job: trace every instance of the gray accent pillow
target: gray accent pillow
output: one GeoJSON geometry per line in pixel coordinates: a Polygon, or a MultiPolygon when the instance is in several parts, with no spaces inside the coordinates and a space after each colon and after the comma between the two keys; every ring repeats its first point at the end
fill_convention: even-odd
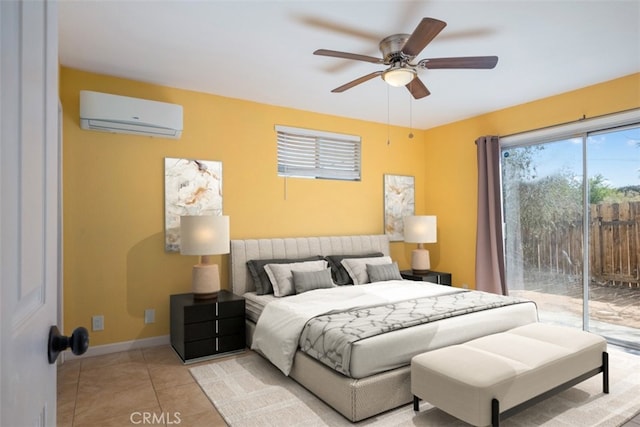
{"type": "Polygon", "coordinates": [[[335,284],[340,286],[345,285],[352,285],[353,281],[342,263],[342,259],[359,258],[382,257],[384,253],[378,252],[373,253],[354,255],[353,254],[347,255],[332,255],[324,257],[328,261],[331,268],[332,277],[335,284]]]}
{"type": "Polygon", "coordinates": [[[342,262],[346,270],[353,281],[354,285],[362,285],[370,282],[366,268],[369,264],[373,265],[390,264],[393,262],[390,256],[385,256],[381,257],[361,258],[343,259],[342,262]]]}
{"type": "Polygon", "coordinates": [[[264,268],[266,264],[284,264],[298,262],[322,260],[324,259],[321,255],[311,256],[311,257],[296,259],[269,259],[251,260],[247,261],[247,266],[256,289],[257,295],[273,294],[273,288],[268,276],[264,268]]]}
{"type": "Polygon", "coordinates": [[[300,262],[288,264],[266,264],[265,269],[273,288],[275,297],[282,297],[295,294],[296,293],[293,281],[293,276],[292,272],[294,269],[300,271],[319,271],[327,268],[327,261],[323,259],[323,260],[300,262]]]}
{"type": "Polygon", "coordinates": [[[331,272],[331,268],[318,271],[292,271],[294,285],[296,294],[305,292],[316,289],[331,288],[337,286],[332,282],[331,272]]]}
{"type": "Polygon", "coordinates": [[[394,262],[390,264],[385,264],[375,265],[367,264],[366,267],[367,273],[369,277],[370,282],[375,282],[391,280],[403,280],[399,270],[397,262],[394,262]]]}

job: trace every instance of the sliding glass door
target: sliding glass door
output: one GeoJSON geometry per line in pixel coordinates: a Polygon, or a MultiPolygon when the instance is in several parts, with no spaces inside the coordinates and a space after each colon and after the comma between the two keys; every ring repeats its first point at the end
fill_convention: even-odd
{"type": "Polygon", "coordinates": [[[560,139],[506,146],[502,148],[502,171],[506,276],[510,294],[535,300],[538,305],[541,321],[569,325],[595,331],[625,345],[640,346],[640,283],[639,279],[640,243],[640,127],[636,126],[560,139]]]}
{"type": "Polygon", "coordinates": [[[570,139],[502,150],[503,197],[505,220],[505,254],[506,276],[510,294],[532,299],[538,304],[541,321],[577,325],[582,325],[583,272],[581,266],[582,248],[580,231],[583,220],[582,163],[582,145],[580,140],[570,139]]]}
{"type": "Polygon", "coordinates": [[[632,343],[640,349],[640,283],[639,276],[640,252],[640,127],[629,127],[621,129],[588,134],[586,164],[589,178],[588,195],[589,199],[588,212],[589,297],[587,310],[589,329],[606,336],[612,341],[624,344],[632,343]]]}

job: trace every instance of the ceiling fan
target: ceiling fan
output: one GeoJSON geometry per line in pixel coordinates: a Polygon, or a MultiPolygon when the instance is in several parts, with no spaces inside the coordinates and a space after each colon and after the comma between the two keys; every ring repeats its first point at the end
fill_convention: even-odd
{"type": "Polygon", "coordinates": [[[383,39],[379,44],[383,59],[370,56],[324,49],[318,49],[313,54],[318,55],[356,60],[389,66],[386,70],[378,71],[365,75],[332,90],[333,93],[342,92],[376,77],[381,76],[389,85],[397,87],[405,86],[416,100],[427,96],[431,93],[417,75],[419,69],[491,69],[495,67],[498,60],[497,56],[460,57],[444,58],[427,58],[412,62],[419,53],[442,31],[447,24],[437,19],[425,17],[421,21],[412,34],[394,34],[383,39]]]}

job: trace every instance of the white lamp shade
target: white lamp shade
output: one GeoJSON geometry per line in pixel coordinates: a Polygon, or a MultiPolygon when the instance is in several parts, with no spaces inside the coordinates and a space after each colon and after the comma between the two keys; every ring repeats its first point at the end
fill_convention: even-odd
{"type": "Polygon", "coordinates": [[[394,68],[384,72],[382,76],[385,81],[390,85],[395,87],[399,87],[404,86],[413,80],[416,75],[415,71],[405,68],[394,68]]]}
{"type": "Polygon", "coordinates": [[[404,240],[408,243],[437,243],[437,223],[436,216],[410,216],[404,218],[404,240]]]}
{"type": "Polygon", "coordinates": [[[229,216],[223,216],[201,215],[203,216],[181,216],[180,221],[180,253],[184,255],[208,255],[225,254],[230,252],[229,223],[229,216]]]}

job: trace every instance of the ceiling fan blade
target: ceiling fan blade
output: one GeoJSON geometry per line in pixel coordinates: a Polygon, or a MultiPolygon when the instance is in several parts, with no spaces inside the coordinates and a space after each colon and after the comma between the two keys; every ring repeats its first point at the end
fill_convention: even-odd
{"type": "Polygon", "coordinates": [[[442,58],[424,59],[419,61],[418,66],[429,69],[491,69],[495,67],[498,61],[498,56],[483,56],[481,57],[464,57],[442,58]]]}
{"type": "Polygon", "coordinates": [[[422,81],[417,77],[416,77],[405,86],[409,91],[415,99],[420,99],[429,95],[430,91],[426,87],[422,81]]]}
{"type": "Polygon", "coordinates": [[[305,24],[318,28],[348,35],[374,43],[378,43],[383,36],[379,34],[362,30],[336,22],[322,18],[311,16],[301,16],[297,18],[305,24]]]}
{"type": "Polygon", "coordinates": [[[383,63],[382,59],[364,55],[350,53],[331,50],[323,49],[319,49],[314,52],[314,55],[317,55],[333,57],[363,61],[373,63],[383,63]]]}
{"type": "Polygon", "coordinates": [[[354,80],[339,87],[332,90],[331,92],[336,93],[342,92],[355,86],[374,78],[381,75],[384,71],[378,71],[371,73],[354,80]]]}
{"type": "Polygon", "coordinates": [[[404,54],[414,57],[418,55],[445,27],[447,25],[445,22],[432,18],[423,18],[405,44],[402,50],[404,54]]]}
{"type": "Polygon", "coordinates": [[[444,34],[439,35],[438,40],[439,42],[461,40],[473,38],[477,38],[486,37],[492,35],[496,33],[496,28],[479,28],[463,30],[449,30],[444,34]]]}

